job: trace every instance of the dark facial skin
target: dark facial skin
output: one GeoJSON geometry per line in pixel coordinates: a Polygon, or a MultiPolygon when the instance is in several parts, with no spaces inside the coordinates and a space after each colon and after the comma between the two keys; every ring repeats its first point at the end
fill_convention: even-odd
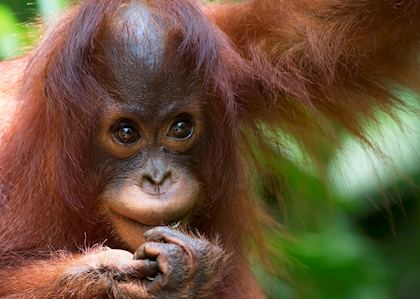
{"type": "MultiPolygon", "coordinates": [[[[137,2],[122,11],[110,34],[106,36],[105,57],[109,65],[104,84],[110,86],[110,97],[102,100],[105,108],[101,114],[97,136],[98,167],[106,176],[105,188],[100,197],[104,214],[112,224],[119,238],[135,253],[134,258],[145,262],[135,271],[135,275],[128,278],[132,291],[137,293],[144,289],[163,298],[173,298],[175,293],[191,295],[193,285],[195,291],[222,267],[216,261],[224,261],[222,250],[205,239],[194,237],[169,227],[176,223],[187,224],[189,216],[202,197],[199,180],[194,173],[194,165],[198,165],[201,157],[205,151],[204,144],[206,127],[203,117],[203,95],[197,80],[192,81],[182,65],[163,66],[162,60],[165,54],[164,45],[164,33],[137,2]],[[193,282],[185,280],[197,277],[193,282]],[[184,290],[183,285],[190,287],[184,290]]],[[[117,254],[110,252],[110,256],[117,254]]]]}
{"type": "Polygon", "coordinates": [[[158,225],[166,225],[186,220],[199,199],[200,195],[199,183],[190,166],[196,164],[199,160],[197,149],[204,134],[200,98],[196,82],[188,82],[188,78],[182,71],[181,66],[163,67],[162,60],[164,56],[165,35],[140,4],[136,3],[122,11],[110,34],[106,37],[105,58],[109,63],[107,77],[113,87],[111,92],[112,96],[104,100],[106,108],[102,112],[97,138],[101,153],[106,161],[104,171],[109,174],[105,190],[101,195],[104,211],[113,224],[120,238],[133,250],[144,242],[143,234],[146,229],[158,225]]]}
{"type": "Polygon", "coordinates": [[[128,88],[124,90],[135,99],[116,100],[107,105],[108,110],[104,111],[98,138],[101,147],[108,162],[106,172],[111,173],[116,170],[117,177],[111,177],[101,197],[105,211],[112,221],[120,237],[133,249],[141,244],[144,230],[149,226],[166,225],[179,221],[185,221],[200,197],[200,189],[198,181],[189,166],[196,163],[199,158],[195,150],[199,145],[202,132],[202,123],[199,102],[184,103],[176,99],[177,95],[164,89],[157,89],[155,84],[151,84],[149,89],[158,90],[155,94],[146,89],[137,92],[128,88]],[[142,96],[147,93],[147,97],[142,96]]]}

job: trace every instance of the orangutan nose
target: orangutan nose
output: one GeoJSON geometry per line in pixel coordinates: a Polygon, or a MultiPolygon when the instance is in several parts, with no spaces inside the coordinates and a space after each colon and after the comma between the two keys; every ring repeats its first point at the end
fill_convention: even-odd
{"type": "Polygon", "coordinates": [[[150,158],[146,163],[141,174],[140,180],[140,184],[144,191],[148,193],[154,194],[158,194],[166,192],[172,180],[172,174],[169,168],[167,163],[161,158],[150,158]]]}

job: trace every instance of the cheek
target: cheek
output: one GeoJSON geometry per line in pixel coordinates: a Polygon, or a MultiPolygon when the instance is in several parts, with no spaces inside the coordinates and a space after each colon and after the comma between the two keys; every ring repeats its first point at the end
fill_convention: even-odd
{"type": "Polygon", "coordinates": [[[201,193],[198,181],[188,174],[184,173],[175,177],[171,185],[164,194],[151,195],[138,185],[135,179],[126,179],[117,186],[110,186],[102,193],[100,197],[103,204],[105,215],[109,218],[120,238],[128,244],[133,249],[135,249],[144,242],[143,233],[150,228],[159,225],[168,225],[174,222],[186,220],[198,201],[201,193]]]}

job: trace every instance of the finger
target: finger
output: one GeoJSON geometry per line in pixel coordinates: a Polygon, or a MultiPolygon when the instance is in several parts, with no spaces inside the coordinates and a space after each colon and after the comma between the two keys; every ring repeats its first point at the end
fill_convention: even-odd
{"type": "Polygon", "coordinates": [[[156,259],[158,270],[163,273],[167,273],[169,268],[169,264],[175,262],[182,262],[183,255],[183,251],[178,245],[167,243],[157,243],[152,242],[142,245],[133,257],[139,260],[152,259],[156,259]]]}
{"type": "Polygon", "coordinates": [[[149,241],[153,241],[157,242],[162,241],[168,243],[172,243],[181,245],[184,244],[189,243],[194,239],[184,233],[181,232],[168,227],[163,226],[159,226],[151,229],[145,232],[144,235],[145,239],[149,241]]]}
{"type": "Polygon", "coordinates": [[[158,226],[150,229],[145,232],[144,235],[145,239],[148,240],[154,239],[156,241],[160,241],[161,237],[162,238],[167,227],[162,226],[158,226]]]}
{"type": "Polygon", "coordinates": [[[159,246],[155,245],[159,243],[157,243],[149,242],[140,246],[136,251],[133,256],[133,259],[137,260],[144,259],[156,259],[160,253],[159,248],[159,246]]]}
{"type": "Polygon", "coordinates": [[[147,259],[143,260],[139,260],[133,261],[133,264],[130,272],[131,276],[142,279],[146,279],[147,277],[155,275],[159,270],[158,262],[147,259]]]}
{"type": "Polygon", "coordinates": [[[135,261],[131,261],[131,263],[123,268],[116,274],[116,279],[121,281],[135,278],[136,279],[145,279],[150,276],[154,276],[158,273],[159,267],[158,269],[158,264],[156,261],[144,260],[137,260],[135,261]]]}

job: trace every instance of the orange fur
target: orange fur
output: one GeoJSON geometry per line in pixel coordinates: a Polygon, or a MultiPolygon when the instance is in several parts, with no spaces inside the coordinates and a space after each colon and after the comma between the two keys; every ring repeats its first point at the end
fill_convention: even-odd
{"type": "MultiPolygon", "coordinates": [[[[175,60],[186,56],[193,61],[194,71],[205,76],[205,82],[214,89],[213,130],[207,135],[211,140],[208,157],[203,157],[202,171],[206,178],[206,201],[190,224],[204,236],[218,235],[225,250],[233,255],[233,265],[218,290],[209,290],[209,295],[224,298],[258,298],[263,296],[246,262],[251,240],[263,248],[263,223],[267,218],[253,195],[249,167],[246,132],[251,128],[258,132],[261,121],[283,129],[310,146],[319,135],[326,137],[331,124],[339,124],[360,138],[364,138],[360,125],[361,117],[373,118],[374,109],[388,110],[401,102],[393,93],[393,88],[410,88],[416,92],[420,91],[418,60],[420,28],[420,1],[345,0],[258,0],[229,4],[215,4],[204,8],[192,0],[150,1],[150,9],[172,28],[181,41],[173,50],[175,60]]],[[[121,245],[108,223],[101,218],[95,202],[99,187],[95,179],[86,183],[89,142],[95,130],[95,102],[89,100],[105,94],[96,81],[90,59],[100,43],[98,37],[106,27],[106,22],[124,1],[102,1],[86,0],[73,8],[24,61],[27,66],[17,92],[7,76],[0,76],[2,98],[16,97],[18,110],[11,125],[7,125],[0,152],[0,295],[20,297],[74,297],[99,298],[109,286],[102,276],[81,275],[72,281],[65,272],[91,253],[80,253],[80,245],[89,247],[107,240],[107,246],[117,247],[121,245]],[[51,257],[51,252],[66,250],[66,255],[51,257]]],[[[0,68],[9,74],[20,73],[17,62],[1,63],[0,68]]]]}

